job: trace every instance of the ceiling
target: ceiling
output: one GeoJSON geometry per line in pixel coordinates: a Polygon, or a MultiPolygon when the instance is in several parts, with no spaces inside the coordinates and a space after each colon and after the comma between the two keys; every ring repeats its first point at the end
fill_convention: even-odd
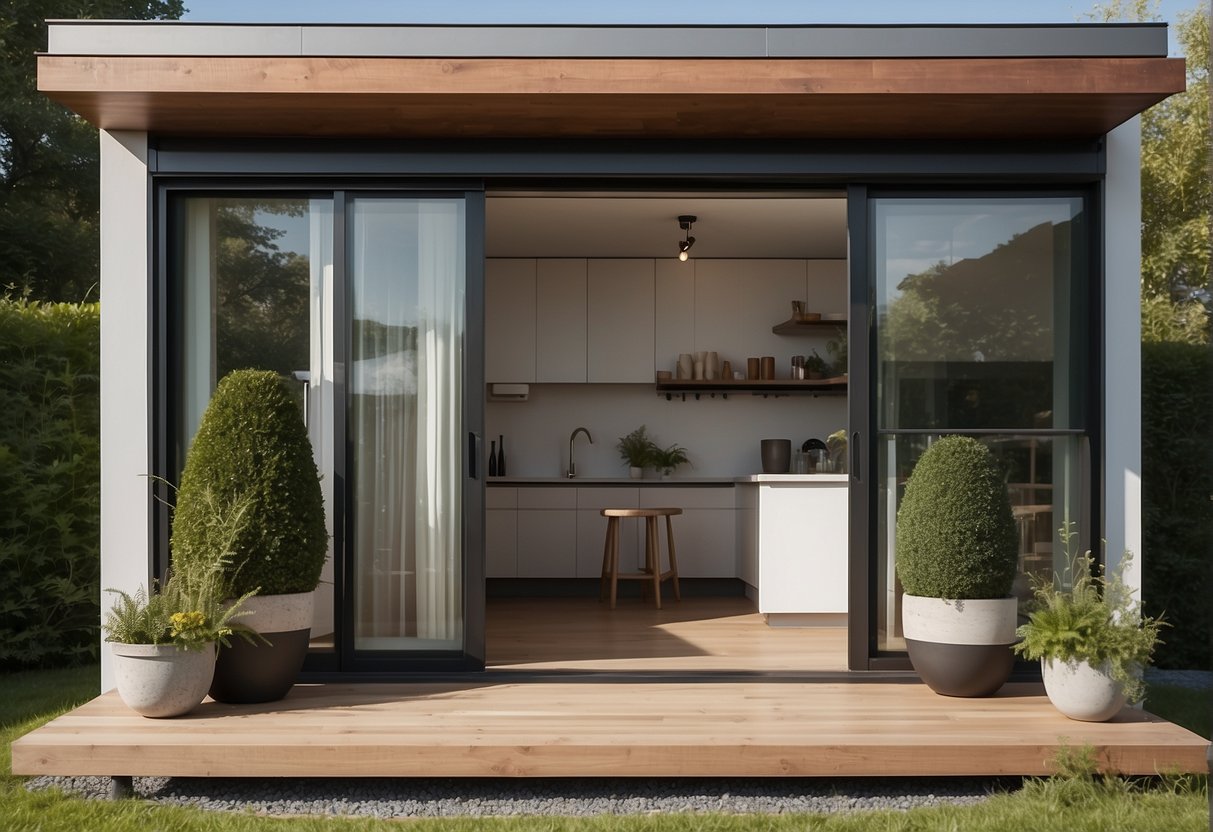
{"type": "Polygon", "coordinates": [[[490,257],[675,257],[684,234],[676,217],[686,214],[698,216],[690,234],[697,239],[690,256],[704,258],[777,258],[844,259],[846,255],[846,198],[833,194],[787,197],[756,196],[596,195],[489,195],[486,201],[486,254],[490,257]]]}

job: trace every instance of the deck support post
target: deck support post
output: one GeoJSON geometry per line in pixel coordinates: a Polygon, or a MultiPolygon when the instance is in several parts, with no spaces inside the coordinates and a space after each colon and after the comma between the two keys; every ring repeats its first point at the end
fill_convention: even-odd
{"type": "Polygon", "coordinates": [[[114,801],[133,797],[134,793],[132,776],[111,776],[109,787],[109,799],[114,801]]]}

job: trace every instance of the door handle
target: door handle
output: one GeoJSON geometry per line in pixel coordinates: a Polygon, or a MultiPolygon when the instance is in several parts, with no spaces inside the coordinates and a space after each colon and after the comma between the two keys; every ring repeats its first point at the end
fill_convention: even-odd
{"type": "Polygon", "coordinates": [[[852,479],[857,482],[862,481],[861,468],[860,436],[859,432],[853,432],[851,442],[851,471],[852,479]]]}
{"type": "Polygon", "coordinates": [[[482,437],[478,434],[474,432],[469,432],[468,437],[469,441],[468,454],[468,467],[469,477],[474,480],[479,480],[480,461],[482,454],[482,437]]]}

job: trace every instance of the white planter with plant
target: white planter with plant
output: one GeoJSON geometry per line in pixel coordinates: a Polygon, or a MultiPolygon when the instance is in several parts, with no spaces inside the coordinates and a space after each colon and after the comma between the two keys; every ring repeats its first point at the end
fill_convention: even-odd
{"type": "Polygon", "coordinates": [[[630,476],[635,479],[643,477],[644,469],[652,465],[653,453],[657,448],[648,435],[646,427],[642,425],[617,441],[617,448],[623,461],[629,466],[630,476]]]}
{"type": "Polygon", "coordinates": [[[1109,578],[1102,568],[1096,569],[1090,550],[1081,555],[1072,554],[1073,532],[1069,525],[1059,530],[1068,564],[1062,574],[1034,582],[1034,607],[1028,622],[1017,630],[1021,640],[1014,649],[1028,659],[1040,659],[1046,692],[1053,705],[1065,716],[1080,721],[1105,721],[1115,716],[1127,702],[1136,702],[1144,698],[1143,668],[1147,666],[1158,642],[1162,619],[1144,616],[1141,605],[1123,579],[1133,556],[1127,551],[1109,578]]]}
{"type": "Polygon", "coordinates": [[[689,464],[689,458],[686,449],[674,444],[664,449],[654,446],[651,457],[653,467],[659,472],[662,479],[668,479],[680,465],[689,464]]]}
{"type": "Polygon", "coordinates": [[[935,441],[920,458],[907,483],[896,521],[896,567],[905,592],[902,601],[902,622],[909,658],[922,679],[938,694],[973,697],[994,694],[1005,682],[1013,668],[1017,602],[1009,593],[1018,567],[1018,537],[1002,472],[985,446],[970,437],[950,436],[935,441]]]}

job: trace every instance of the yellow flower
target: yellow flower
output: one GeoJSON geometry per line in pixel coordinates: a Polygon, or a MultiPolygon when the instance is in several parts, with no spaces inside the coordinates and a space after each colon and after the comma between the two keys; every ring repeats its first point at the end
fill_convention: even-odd
{"type": "Polygon", "coordinates": [[[173,613],[170,617],[171,629],[171,636],[177,637],[185,633],[201,629],[206,625],[206,616],[199,611],[173,613]]]}

